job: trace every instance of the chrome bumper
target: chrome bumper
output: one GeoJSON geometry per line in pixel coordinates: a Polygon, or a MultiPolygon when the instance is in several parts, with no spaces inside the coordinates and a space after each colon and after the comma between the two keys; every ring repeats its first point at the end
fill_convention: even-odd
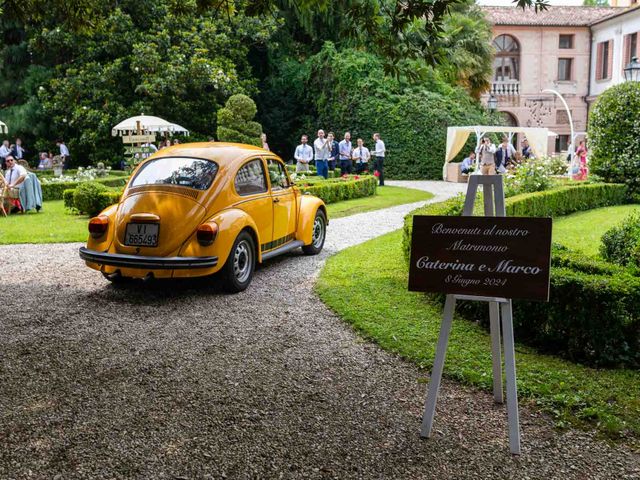
{"type": "Polygon", "coordinates": [[[80,247],[79,252],[80,258],[88,262],[104,265],[141,269],[178,269],[201,268],[208,268],[215,267],[218,262],[218,257],[213,256],[203,257],[157,257],[110,253],[91,250],[85,247],[80,247]]]}

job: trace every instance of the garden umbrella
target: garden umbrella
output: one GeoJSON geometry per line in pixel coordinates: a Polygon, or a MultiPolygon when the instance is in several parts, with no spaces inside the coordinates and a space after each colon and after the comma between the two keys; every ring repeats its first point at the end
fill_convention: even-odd
{"type": "Polygon", "coordinates": [[[189,131],[183,127],[177,124],[169,122],[159,117],[141,114],[124,120],[112,128],[112,136],[131,134],[137,132],[139,127],[143,131],[155,133],[167,133],[171,134],[178,133],[189,135],[189,131]]]}

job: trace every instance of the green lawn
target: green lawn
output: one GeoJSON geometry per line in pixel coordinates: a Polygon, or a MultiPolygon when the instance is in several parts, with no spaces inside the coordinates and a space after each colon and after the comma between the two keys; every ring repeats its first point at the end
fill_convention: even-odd
{"type": "Polygon", "coordinates": [[[339,202],[327,205],[329,218],[337,218],[364,212],[386,208],[397,205],[427,200],[433,197],[431,193],[419,190],[390,186],[378,187],[376,195],[371,197],[366,197],[339,202]]]}
{"type": "Polygon", "coordinates": [[[633,212],[640,212],[640,205],[619,205],[580,212],[562,217],[554,218],[553,223],[553,241],[564,245],[574,250],[578,250],[590,256],[597,256],[598,254],[601,236],[611,227],[621,222],[628,215],[633,212]]]}
{"type": "MultiPolygon", "coordinates": [[[[397,231],[343,251],[328,260],[316,284],[316,291],[324,302],[365,337],[376,342],[382,347],[424,367],[431,369],[441,320],[442,307],[422,294],[407,291],[407,266],[401,251],[401,232],[397,231]]],[[[637,445],[640,438],[640,371],[626,370],[599,370],[578,365],[552,356],[542,355],[523,345],[516,345],[519,395],[523,402],[533,402],[552,415],[560,426],[569,424],[596,428],[602,433],[614,437],[623,437],[631,444],[637,445]]],[[[476,324],[458,317],[453,325],[444,373],[449,377],[491,392],[492,367],[489,332],[476,324]]]]}
{"type": "Polygon", "coordinates": [[[67,214],[62,200],[57,201],[46,201],[40,213],[28,212],[24,214],[18,214],[10,215],[6,218],[0,215],[0,244],[31,243],[49,243],[86,241],[88,235],[87,226],[88,216],[73,215],[67,214]]]}

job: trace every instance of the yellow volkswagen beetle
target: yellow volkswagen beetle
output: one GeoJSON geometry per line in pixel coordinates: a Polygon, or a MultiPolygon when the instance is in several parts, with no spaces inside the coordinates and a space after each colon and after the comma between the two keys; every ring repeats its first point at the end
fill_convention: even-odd
{"type": "Polygon", "coordinates": [[[269,151],[248,145],[215,142],[183,144],[163,149],[142,162],[133,173],[119,203],[109,207],[90,220],[88,246],[80,248],[80,256],[89,267],[99,271],[113,283],[132,278],[168,278],[208,276],[219,272],[223,287],[230,292],[240,292],[250,285],[256,264],[299,247],[308,255],[318,254],[323,248],[328,220],[325,204],[317,197],[302,194],[292,183],[282,160],[269,151]]]}

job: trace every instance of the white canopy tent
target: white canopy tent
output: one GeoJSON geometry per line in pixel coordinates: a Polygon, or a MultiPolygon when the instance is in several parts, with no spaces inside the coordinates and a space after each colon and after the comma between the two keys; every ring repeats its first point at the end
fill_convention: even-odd
{"type": "MultiPolygon", "coordinates": [[[[447,138],[445,162],[443,169],[443,178],[446,179],[446,167],[448,163],[455,158],[465,145],[471,133],[475,133],[476,137],[476,147],[479,147],[481,140],[486,133],[502,133],[507,135],[510,142],[514,134],[523,133],[526,137],[533,151],[536,156],[545,156],[548,152],[548,136],[558,136],[546,128],[540,128],[509,126],[462,126],[460,127],[447,127],[447,138]]],[[[479,171],[478,166],[479,159],[476,157],[476,171],[479,171]]]]}
{"type": "Polygon", "coordinates": [[[175,133],[189,135],[189,131],[183,127],[177,124],[169,122],[161,118],[142,114],[142,115],[131,117],[121,122],[112,128],[112,136],[135,134],[139,128],[142,132],[157,133],[168,133],[172,135],[175,133]]]}
{"type": "Polygon", "coordinates": [[[0,121],[0,133],[3,134],[8,134],[8,128],[6,124],[4,122],[0,121]]]}

